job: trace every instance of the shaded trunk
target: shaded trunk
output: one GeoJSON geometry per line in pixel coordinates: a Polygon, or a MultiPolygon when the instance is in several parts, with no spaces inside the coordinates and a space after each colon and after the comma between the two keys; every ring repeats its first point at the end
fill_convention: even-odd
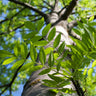
{"type": "MultiPolygon", "coordinates": [[[[46,73],[46,75],[38,75],[42,69],[41,69],[37,71],[32,73],[32,75],[31,75],[29,80],[28,81],[25,85],[23,91],[22,96],[57,96],[61,96],[59,93],[56,95],[56,93],[49,91],[49,89],[53,89],[45,86],[44,86],[41,84],[43,79],[49,79],[49,78],[46,73]],[[36,83],[32,85],[31,85],[33,81],[33,83],[36,83]]],[[[57,28],[56,29],[56,37],[60,32],[62,33],[61,38],[61,42],[60,42],[61,44],[64,40],[66,44],[69,45],[73,44],[73,42],[69,37],[67,30],[68,30],[67,27],[67,23],[68,25],[67,21],[61,20],[63,21],[61,21],[53,27],[57,28]]],[[[55,22],[59,19],[59,15],[55,13],[51,13],[50,16],[49,14],[47,20],[45,17],[45,22],[48,24],[49,23],[53,24],[55,22]]],[[[46,48],[50,46],[53,46],[54,39],[46,46],[44,47],[46,48]]],[[[71,84],[65,87],[70,88],[71,88],[75,90],[74,86],[72,85],[74,84],[71,84]]],[[[76,96],[76,93],[75,95],[73,94],[69,95],[69,94],[66,96],[76,96]]],[[[54,72],[52,71],[49,73],[51,74],[54,72]]],[[[67,47],[64,48],[67,49],[67,47]]],[[[47,40],[47,37],[46,38],[47,40]]]]}

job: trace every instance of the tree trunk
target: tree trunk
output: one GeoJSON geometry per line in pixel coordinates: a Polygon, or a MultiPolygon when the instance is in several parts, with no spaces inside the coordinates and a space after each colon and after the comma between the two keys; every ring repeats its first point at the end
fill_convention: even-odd
{"type": "MultiPolygon", "coordinates": [[[[58,96],[62,96],[62,95],[59,94],[61,93],[59,93],[56,95],[57,94],[48,90],[53,88],[51,88],[47,87],[41,84],[43,79],[49,79],[49,78],[46,73],[46,75],[38,75],[42,69],[41,69],[37,71],[32,73],[32,75],[31,75],[29,80],[28,81],[25,85],[23,91],[22,96],[58,96]],[[33,83],[35,84],[31,85],[33,81],[33,83]]],[[[64,40],[65,42],[65,44],[69,45],[73,44],[73,42],[69,37],[67,30],[68,30],[67,27],[67,23],[68,25],[67,21],[61,20],[63,21],[61,21],[54,26],[52,26],[56,28],[56,37],[60,32],[62,33],[61,38],[61,42],[60,42],[61,44],[64,40]]],[[[51,13],[50,16],[49,14],[47,19],[45,19],[45,21],[47,24],[50,23],[52,24],[58,20],[60,15],[59,15],[55,13],[51,13]]],[[[44,47],[46,48],[53,45],[54,40],[52,41],[46,46],[44,47]]],[[[73,85],[74,84],[71,84],[65,87],[70,88],[72,88],[74,91],[75,89],[73,85]]],[[[75,94],[70,94],[70,95],[68,94],[63,96],[75,96],[77,95],[75,94]]],[[[54,72],[52,71],[51,71],[50,74],[54,72]]],[[[68,49],[66,46],[65,49],[68,49]]],[[[47,37],[46,38],[47,40],[47,37]]]]}

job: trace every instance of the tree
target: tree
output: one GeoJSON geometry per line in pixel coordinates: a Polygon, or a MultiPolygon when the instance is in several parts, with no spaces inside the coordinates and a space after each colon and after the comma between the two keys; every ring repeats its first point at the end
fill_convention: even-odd
{"type": "Polygon", "coordinates": [[[1,11],[1,15],[3,16],[3,20],[0,21],[0,42],[1,40],[0,49],[0,71],[1,69],[0,76],[0,95],[4,94],[5,90],[7,95],[8,96],[8,89],[9,91],[9,96],[11,96],[13,91],[17,90],[19,84],[26,82],[21,96],[63,96],[68,95],[77,96],[75,95],[82,96],[95,96],[96,94],[95,90],[96,80],[95,82],[96,77],[96,73],[95,69],[96,63],[96,27],[95,29],[96,24],[95,20],[96,18],[95,5],[96,1],[94,0],[37,0],[8,0],[6,4],[2,1],[0,1],[1,11]],[[31,77],[28,80],[27,77],[31,77]],[[18,34],[19,36],[20,39],[18,39],[18,34]]]}

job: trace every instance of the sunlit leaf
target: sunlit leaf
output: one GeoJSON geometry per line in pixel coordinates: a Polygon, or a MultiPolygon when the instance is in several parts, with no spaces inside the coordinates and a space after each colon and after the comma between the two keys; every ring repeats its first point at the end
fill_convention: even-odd
{"type": "Polygon", "coordinates": [[[93,69],[94,68],[90,68],[88,71],[88,76],[91,77],[92,77],[93,69]]]}
{"type": "Polygon", "coordinates": [[[51,70],[50,68],[46,69],[45,69],[40,72],[39,75],[41,75],[49,73],[51,70]]]}
{"type": "Polygon", "coordinates": [[[46,36],[50,29],[51,25],[52,24],[48,24],[42,31],[42,36],[46,36]]]}
{"type": "Polygon", "coordinates": [[[65,46],[65,42],[61,42],[63,43],[59,46],[58,51],[61,55],[64,50],[65,46]]]}
{"type": "Polygon", "coordinates": [[[51,47],[49,47],[44,50],[46,55],[48,55],[52,50],[53,52],[53,48],[51,47]]]}
{"type": "Polygon", "coordinates": [[[55,81],[59,83],[63,81],[65,80],[61,77],[57,76],[56,76],[49,74],[48,75],[49,77],[55,81]]]}
{"type": "Polygon", "coordinates": [[[44,46],[48,44],[49,43],[45,40],[40,41],[34,42],[34,46],[44,46]]]}
{"type": "Polygon", "coordinates": [[[56,32],[56,28],[54,27],[51,31],[48,36],[48,41],[51,41],[55,36],[56,32]]]}
{"type": "Polygon", "coordinates": [[[33,62],[35,62],[35,61],[37,58],[37,53],[36,49],[31,41],[30,48],[30,56],[33,62]]]}
{"type": "Polygon", "coordinates": [[[32,30],[35,30],[35,25],[30,21],[26,21],[25,24],[26,28],[28,28],[32,30]]]}
{"type": "Polygon", "coordinates": [[[21,66],[24,62],[26,60],[22,59],[20,61],[19,59],[16,63],[15,62],[11,68],[12,70],[16,69],[21,66]]]}
{"type": "Polygon", "coordinates": [[[6,65],[11,63],[12,62],[16,59],[16,57],[13,57],[9,58],[5,60],[4,61],[2,65],[6,65]]]}
{"type": "Polygon", "coordinates": [[[29,66],[33,66],[34,62],[30,62],[32,63],[28,63],[24,65],[23,65],[19,71],[19,72],[27,70],[29,68],[31,67],[29,66]]]}
{"type": "Polygon", "coordinates": [[[46,60],[46,56],[44,50],[43,46],[42,48],[41,46],[39,54],[40,62],[43,64],[45,64],[46,60]]]}
{"type": "Polygon", "coordinates": [[[55,48],[59,45],[61,37],[61,34],[58,34],[54,41],[54,45],[53,43],[54,48],[55,48]]]}
{"type": "Polygon", "coordinates": [[[42,28],[44,24],[44,18],[42,18],[42,19],[38,21],[37,26],[38,31],[40,31],[41,27],[42,28]]]}
{"type": "Polygon", "coordinates": [[[5,50],[0,50],[0,57],[12,57],[13,55],[13,54],[5,50]]]}
{"type": "Polygon", "coordinates": [[[62,63],[58,62],[56,67],[57,71],[58,72],[59,72],[61,64],[62,63]]]}
{"type": "Polygon", "coordinates": [[[48,62],[48,64],[51,68],[54,64],[54,56],[52,50],[49,55],[48,62]]]}
{"type": "Polygon", "coordinates": [[[20,53],[20,45],[19,41],[17,42],[16,43],[14,47],[14,53],[17,57],[20,53]]]}
{"type": "Polygon", "coordinates": [[[95,67],[96,65],[96,60],[92,63],[92,67],[95,67]]]}
{"type": "Polygon", "coordinates": [[[83,71],[83,75],[86,75],[87,73],[88,68],[85,68],[84,73],[83,71]]]}

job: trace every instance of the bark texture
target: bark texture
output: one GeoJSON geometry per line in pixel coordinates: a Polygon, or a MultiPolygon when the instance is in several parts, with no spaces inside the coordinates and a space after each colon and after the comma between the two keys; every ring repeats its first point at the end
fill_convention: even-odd
{"type": "MultiPolygon", "coordinates": [[[[57,94],[57,95],[53,92],[49,91],[49,89],[53,89],[45,86],[44,86],[41,84],[43,79],[48,79],[50,78],[46,75],[38,75],[42,69],[40,70],[39,70],[33,73],[32,74],[29,80],[26,84],[24,88],[22,96],[60,96],[60,94],[57,94]],[[37,81],[38,81],[35,85],[34,83],[31,87],[31,83],[36,81],[37,81]],[[37,80],[41,80],[39,81],[37,80]]],[[[61,21],[57,24],[55,25],[56,31],[56,36],[60,33],[62,33],[61,38],[61,42],[60,42],[61,44],[64,40],[66,44],[69,45],[73,44],[73,42],[69,37],[67,30],[67,24],[68,24],[66,20],[65,21],[63,20],[61,21]]],[[[53,13],[49,15],[50,20],[49,18],[51,24],[52,24],[58,20],[59,18],[59,16],[55,13],[53,13]]],[[[55,38],[46,46],[44,47],[46,48],[50,46],[53,46],[53,43],[55,38]]],[[[68,86],[65,87],[69,88],[67,87],[72,88],[74,89],[74,86],[72,84],[68,86]]],[[[50,74],[54,73],[52,71],[51,70],[50,74]]],[[[74,96],[76,96],[75,94],[74,96]]],[[[47,37],[46,38],[47,40],[47,37]]]]}

